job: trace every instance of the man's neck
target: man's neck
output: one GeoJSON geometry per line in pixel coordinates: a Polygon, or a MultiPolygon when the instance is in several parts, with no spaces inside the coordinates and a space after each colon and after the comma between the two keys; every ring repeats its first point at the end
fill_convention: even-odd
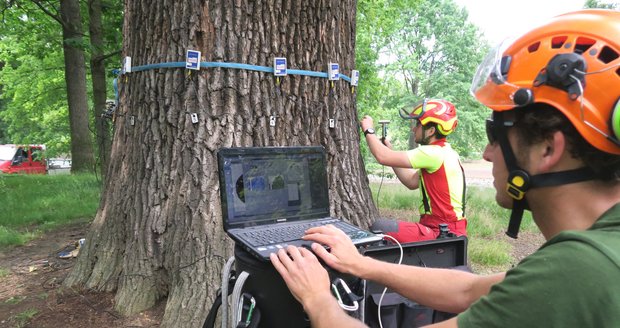
{"type": "Polygon", "coordinates": [[[589,228],[610,208],[620,202],[620,182],[610,186],[609,182],[591,181],[582,182],[552,187],[532,189],[526,195],[535,222],[547,240],[565,230],[585,230],[589,228]]]}

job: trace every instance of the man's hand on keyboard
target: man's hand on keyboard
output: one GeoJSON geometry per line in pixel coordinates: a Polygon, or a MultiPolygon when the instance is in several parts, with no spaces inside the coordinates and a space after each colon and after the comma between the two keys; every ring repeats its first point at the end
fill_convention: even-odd
{"type": "Polygon", "coordinates": [[[293,246],[289,246],[285,249],[281,249],[276,253],[271,253],[270,258],[275,268],[281,275],[295,298],[307,309],[309,303],[332,301],[334,300],[330,291],[330,280],[327,272],[319,262],[316,256],[306,248],[293,246]]]}
{"type": "Polygon", "coordinates": [[[341,272],[355,274],[356,268],[360,263],[363,258],[354,245],[349,237],[341,230],[332,225],[326,225],[324,226],[311,228],[307,230],[303,238],[305,240],[314,241],[312,248],[313,252],[325,262],[329,266],[341,272]],[[327,246],[330,250],[326,250],[323,246],[327,246]]]}

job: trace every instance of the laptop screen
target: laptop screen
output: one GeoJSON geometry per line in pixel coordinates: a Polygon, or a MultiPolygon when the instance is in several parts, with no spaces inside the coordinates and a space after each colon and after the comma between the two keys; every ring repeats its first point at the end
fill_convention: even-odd
{"type": "Polygon", "coordinates": [[[326,171],[326,161],[323,147],[311,147],[263,147],[241,148],[222,148],[218,153],[220,188],[224,226],[225,230],[263,224],[329,217],[329,202],[326,171]]]}

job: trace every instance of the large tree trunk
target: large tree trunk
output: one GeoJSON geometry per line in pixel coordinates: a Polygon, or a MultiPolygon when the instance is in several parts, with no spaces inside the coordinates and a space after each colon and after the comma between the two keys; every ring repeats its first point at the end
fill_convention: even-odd
{"type": "MultiPolygon", "coordinates": [[[[360,141],[354,95],[346,81],[337,81],[332,88],[326,78],[291,75],[284,78],[279,90],[271,73],[232,69],[210,68],[191,72],[182,68],[163,68],[122,75],[120,108],[112,150],[110,170],[99,210],[78,261],[65,283],[103,290],[117,290],[116,306],[123,313],[134,313],[148,308],[167,295],[166,311],[162,325],[166,327],[198,327],[205,318],[220,284],[221,268],[232,252],[232,243],[222,230],[216,155],[220,147],[249,146],[323,145],[327,152],[332,214],[366,227],[376,214],[359,149],[360,141]],[[199,123],[191,124],[190,113],[198,113],[199,123]],[[277,116],[276,127],[269,126],[269,116],[277,116]],[[329,128],[329,119],[335,119],[335,128],[329,128]]],[[[202,50],[203,61],[232,62],[270,66],[274,57],[287,56],[289,68],[326,72],[328,62],[340,62],[342,73],[349,75],[354,66],[355,0],[305,1],[160,1],[126,1],[124,35],[124,55],[131,56],[134,66],[165,62],[184,61],[186,49],[202,50]]]]}
{"type": "Polygon", "coordinates": [[[72,172],[89,171],[94,171],[94,161],[92,141],[91,135],[89,129],[88,107],[86,85],[86,74],[84,54],[83,50],[78,47],[82,47],[82,27],[79,2],[76,0],[60,0],[60,6],[61,18],[63,30],[63,43],[65,67],[65,78],[67,89],[71,137],[72,172]]]}

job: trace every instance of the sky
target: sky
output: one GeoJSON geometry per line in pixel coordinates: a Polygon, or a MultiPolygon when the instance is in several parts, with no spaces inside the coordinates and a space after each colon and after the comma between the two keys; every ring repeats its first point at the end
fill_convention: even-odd
{"type": "MultiPolygon", "coordinates": [[[[543,23],[548,19],[563,13],[582,9],[586,0],[454,0],[458,5],[463,6],[469,11],[469,21],[479,27],[491,44],[497,44],[507,37],[516,37],[543,23]]],[[[602,1],[610,4],[613,1],[602,1]]]]}

